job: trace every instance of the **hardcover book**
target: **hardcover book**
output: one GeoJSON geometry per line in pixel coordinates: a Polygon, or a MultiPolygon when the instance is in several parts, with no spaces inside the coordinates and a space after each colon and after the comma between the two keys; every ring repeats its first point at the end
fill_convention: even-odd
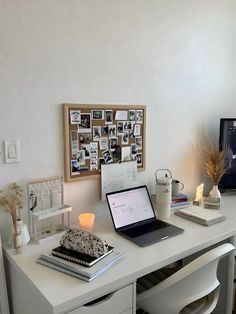
{"type": "Polygon", "coordinates": [[[184,194],[180,193],[179,195],[173,196],[172,197],[171,202],[172,204],[180,202],[184,202],[188,201],[188,196],[184,194]]]}

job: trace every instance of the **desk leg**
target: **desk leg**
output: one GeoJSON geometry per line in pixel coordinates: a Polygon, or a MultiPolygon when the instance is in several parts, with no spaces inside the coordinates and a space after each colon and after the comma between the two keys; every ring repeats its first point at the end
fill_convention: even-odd
{"type": "MultiPolygon", "coordinates": [[[[234,268],[235,258],[235,254],[234,252],[230,254],[229,253],[228,260],[227,281],[226,292],[226,313],[228,314],[232,314],[233,307],[234,289],[234,268]]],[[[236,241],[235,237],[231,237],[233,238],[230,238],[230,243],[231,243],[235,246],[236,241]]]]}

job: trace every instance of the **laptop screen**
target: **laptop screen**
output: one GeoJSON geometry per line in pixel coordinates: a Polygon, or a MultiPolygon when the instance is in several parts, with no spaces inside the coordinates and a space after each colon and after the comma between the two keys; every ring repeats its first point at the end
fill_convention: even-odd
{"type": "Polygon", "coordinates": [[[148,219],[155,217],[155,216],[150,200],[146,186],[140,186],[142,187],[132,188],[127,190],[110,193],[106,195],[109,206],[115,227],[115,228],[119,228],[148,219]]]}

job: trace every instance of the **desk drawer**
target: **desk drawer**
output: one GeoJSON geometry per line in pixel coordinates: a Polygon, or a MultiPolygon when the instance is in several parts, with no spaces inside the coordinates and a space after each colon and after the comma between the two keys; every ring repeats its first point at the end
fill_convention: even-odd
{"type": "Polygon", "coordinates": [[[73,310],[67,313],[70,314],[124,314],[132,314],[133,302],[133,284],[113,292],[103,297],[97,299],[85,305],[73,310]]]}

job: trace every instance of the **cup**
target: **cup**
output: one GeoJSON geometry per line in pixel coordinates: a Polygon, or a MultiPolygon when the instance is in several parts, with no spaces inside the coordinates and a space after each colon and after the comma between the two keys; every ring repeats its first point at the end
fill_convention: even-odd
{"type": "Polygon", "coordinates": [[[176,196],[180,194],[184,187],[184,184],[178,180],[172,179],[172,196],[176,196]]]}
{"type": "Polygon", "coordinates": [[[83,213],[78,216],[79,224],[80,229],[82,229],[86,231],[92,232],[94,228],[94,226],[95,214],[91,213],[87,212],[89,213],[83,213]]]}

